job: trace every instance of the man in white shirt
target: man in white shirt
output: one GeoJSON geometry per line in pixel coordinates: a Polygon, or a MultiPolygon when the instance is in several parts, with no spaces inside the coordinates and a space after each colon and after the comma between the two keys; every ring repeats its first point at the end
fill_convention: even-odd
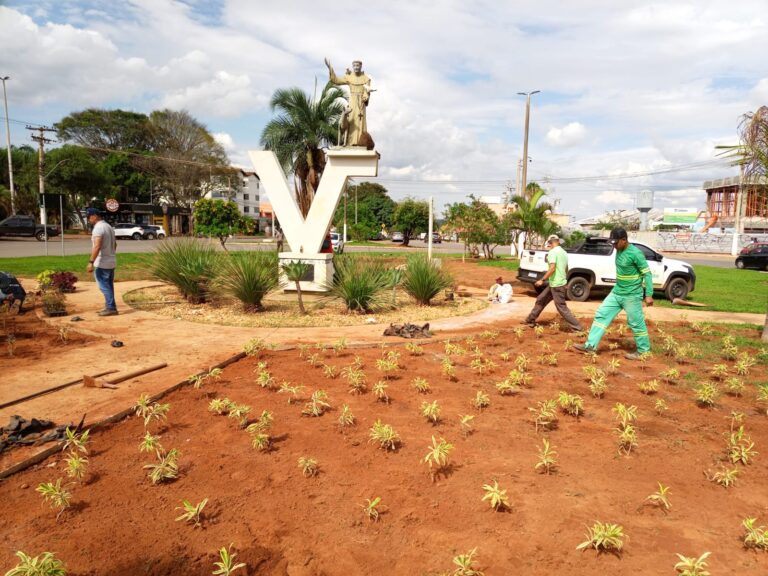
{"type": "Polygon", "coordinates": [[[110,316],[118,314],[114,294],[114,274],[116,266],[116,240],[114,230],[109,224],[102,219],[100,210],[93,208],[88,208],[86,212],[89,224],[93,225],[92,234],[92,248],[87,269],[88,273],[93,272],[98,286],[105,298],[105,308],[98,312],[98,316],[110,316]]]}

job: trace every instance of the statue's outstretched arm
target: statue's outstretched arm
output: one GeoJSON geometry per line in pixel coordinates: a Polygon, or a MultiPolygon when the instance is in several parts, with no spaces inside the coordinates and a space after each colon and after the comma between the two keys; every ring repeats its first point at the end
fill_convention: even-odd
{"type": "Polygon", "coordinates": [[[329,72],[329,78],[330,82],[336,85],[340,85],[347,84],[347,82],[337,77],[328,58],[324,60],[329,72]]]}

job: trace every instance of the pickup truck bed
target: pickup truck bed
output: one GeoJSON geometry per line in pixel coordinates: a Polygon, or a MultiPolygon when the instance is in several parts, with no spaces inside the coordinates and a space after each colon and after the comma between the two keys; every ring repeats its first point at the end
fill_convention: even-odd
{"type": "MultiPolygon", "coordinates": [[[[580,245],[568,250],[568,283],[567,290],[568,300],[583,301],[587,300],[593,291],[609,289],[616,283],[615,262],[615,248],[604,238],[591,238],[580,245]]],[[[692,266],[682,261],[668,258],[641,243],[631,242],[644,253],[651,269],[655,290],[662,290],[668,299],[684,298],[695,289],[696,276],[692,266]]],[[[518,280],[527,283],[534,283],[545,274],[548,268],[546,261],[547,250],[525,250],[521,256],[518,280]]]]}

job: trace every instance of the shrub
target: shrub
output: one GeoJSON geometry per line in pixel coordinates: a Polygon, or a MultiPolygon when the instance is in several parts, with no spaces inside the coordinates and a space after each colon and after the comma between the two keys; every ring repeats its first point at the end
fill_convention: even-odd
{"type": "Polygon", "coordinates": [[[404,290],[416,300],[420,305],[429,305],[431,300],[442,290],[451,286],[453,281],[449,275],[443,271],[432,261],[423,256],[411,256],[408,261],[402,284],[404,290]]]}
{"type": "Polygon", "coordinates": [[[150,268],[151,273],[154,278],[171,284],[177,288],[185,299],[192,303],[200,303],[205,302],[208,296],[209,288],[216,272],[218,257],[216,250],[208,244],[194,239],[185,238],[161,243],[156,252],[150,268]]]}
{"type": "Polygon", "coordinates": [[[342,256],[335,259],[335,272],[332,282],[326,286],[330,296],[344,302],[348,311],[355,311],[366,313],[382,308],[386,305],[383,292],[391,286],[390,274],[381,262],[372,259],[354,258],[342,256]]]}
{"type": "Polygon", "coordinates": [[[71,293],[75,292],[75,285],[78,280],[77,276],[71,272],[63,271],[56,272],[51,276],[50,283],[51,287],[56,289],[63,293],[71,293]]]}
{"type": "Polygon", "coordinates": [[[38,283],[40,290],[45,290],[51,286],[52,278],[55,273],[54,270],[47,269],[37,274],[36,279],[38,283]]]}
{"type": "Polygon", "coordinates": [[[66,299],[65,295],[57,290],[49,289],[43,290],[42,299],[42,303],[44,311],[47,315],[66,313],[66,299]]]}
{"type": "Polygon", "coordinates": [[[243,304],[246,311],[253,312],[262,309],[262,301],[266,294],[278,287],[279,279],[277,256],[275,252],[239,252],[231,255],[224,261],[214,282],[214,286],[218,292],[238,300],[243,304]]]}
{"type": "Polygon", "coordinates": [[[16,566],[6,573],[6,576],[34,576],[38,575],[45,576],[66,576],[66,570],[64,564],[56,558],[53,553],[45,552],[39,556],[33,557],[28,555],[21,551],[17,551],[16,554],[20,561],[16,566]]]}

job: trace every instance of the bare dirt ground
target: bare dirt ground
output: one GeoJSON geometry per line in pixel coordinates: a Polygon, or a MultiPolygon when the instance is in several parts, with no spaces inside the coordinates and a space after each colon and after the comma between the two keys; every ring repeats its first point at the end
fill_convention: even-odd
{"type": "MultiPolygon", "coordinates": [[[[145,429],[141,419],[130,418],[96,434],[90,446],[90,476],[83,485],[72,485],[72,507],[60,516],[43,504],[34,486],[65,476],[60,457],[0,483],[0,567],[11,567],[16,549],[36,554],[48,549],[66,562],[72,575],[210,575],[217,548],[233,543],[250,575],[437,574],[452,570],[451,557],[477,547],[478,567],[488,576],[507,574],[537,575],[672,574],[677,552],[694,557],[710,550],[709,570],[716,575],[759,575],[768,572],[768,555],[743,549],[741,520],[754,515],[764,525],[768,512],[765,412],[758,409],[754,384],[766,381],[765,364],[756,365],[745,379],[749,383],[743,397],[720,396],[712,409],[697,406],[691,387],[707,377],[723,334],[754,338],[753,330],[731,329],[710,335],[694,334],[689,324],[663,325],[666,332],[697,347],[686,365],[659,354],[645,364],[623,360],[622,349],[632,349],[632,342],[614,335],[607,337],[596,365],[607,369],[610,342],[621,345],[614,356],[622,361],[603,399],[592,398],[581,370],[591,360],[563,349],[570,335],[549,330],[536,339],[528,328],[521,338],[512,333],[513,321],[506,320],[499,336],[488,335],[460,344],[468,353],[474,345],[498,366],[489,374],[479,375],[470,366],[472,354],[450,356],[457,366],[457,381],[450,381],[441,372],[445,343],[426,343],[423,356],[411,356],[402,346],[319,353],[323,363],[343,369],[359,354],[369,387],[365,394],[351,394],[343,377],[331,379],[299,357],[298,350],[266,351],[226,368],[219,382],[172,392],[163,401],[171,404],[167,423],[149,425],[165,447],[181,450],[179,479],[152,487],[142,467],[154,459],[137,451],[145,429]],[[707,480],[704,474],[727,463],[726,438],[733,410],[744,412],[744,426],[759,453],[749,465],[738,464],[737,484],[727,490],[707,480]],[[274,414],[272,451],[261,452],[251,447],[249,435],[230,418],[213,414],[206,409],[212,397],[223,397],[252,406],[250,422],[266,409],[274,414]],[[584,398],[584,416],[577,418],[560,413],[558,426],[550,431],[535,430],[529,409],[562,390],[584,398]],[[621,555],[576,551],[590,525],[597,521],[620,523],[628,537],[621,555]],[[612,407],[618,402],[638,406],[638,446],[627,456],[619,454],[612,407]],[[401,367],[389,384],[390,404],[378,402],[369,389],[381,377],[376,362],[387,350],[399,350],[401,367]],[[531,385],[510,396],[500,396],[494,385],[508,373],[521,352],[530,358],[531,385]],[[447,472],[432,481],[423,460],[433,435],[455,444],[447,472]],[[257,362],[265,362],[277,384],[286,381],[305,386],[299,403],[288,404],[285,396],[256,385],[257,362]],[[386,451],[369,442],[368,430],[377,418],[393,426],[402,439],[397,451],[386,451]],[[210,497],[201,529],[173,521],[182,498],[196,502],[210,497]],[[543,437],[550,440],[558,456],[558,471],[547,476],[533,470],[543,437]],[[496,480],[509,496],[510,510],[496,513],[482,500],[483,486],[496,480]],[[682,371],[678,384],[662,384],[655,395],[642,395],[637,386],[671,366],[682,371]],[[318,418],[301,415],[304,402],[315,389],[327,390],[332,409],[318,418]],[[660,483],[671,487],[669,513],[643,503],[660,483]],[[377,496],[382,498],[383,513],[377,523],[364,518],[361,504],[377,496]],[[301,455],[318,459],[320,474],[314,478],[304,478],[296,462],[301,455]],[[419,412],[423,401],[438,401],[442,420],[433,426],[419,412]],[[344,403],[356,415],[357,424],[342,433],[336,422],[344,403]],[[474,431],[464,439],[458,423],[459,414],[475,414],[474,431]],[[469,402],[479,390],[488,393],[491,405],[479,412],[469,402]],[[558,355],[555,367],[537,363],[545,344],[558,355]],[[432,385],[430,394],[420,394],[411,386],[415,377],[423,377],[432,385]],[[663,399],[670,409],[659,416],[654,410],[656,399],[663,399]]],[[[756,358],[759,349],[740,343],[740,348],[756,358]]]]}

